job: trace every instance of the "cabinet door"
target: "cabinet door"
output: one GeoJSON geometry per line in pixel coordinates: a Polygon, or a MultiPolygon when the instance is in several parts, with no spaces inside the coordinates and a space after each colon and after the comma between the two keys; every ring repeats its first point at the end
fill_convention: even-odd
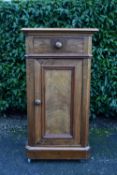
{"type": "Polygon", "coordinates": [[[82,73],[82,60],[57,60],[53,59],[49,60],[43,60],[35,60],[34,67],[34,77],[35,81],[34,86],[35,96],[35,100],[38,99],[40,100],[40,104],[35,105],[34,109],[35,113],[35,132],[36,136],[37,144],[41,145],[80,145],[80,129],[81,107],[82,73]]]}

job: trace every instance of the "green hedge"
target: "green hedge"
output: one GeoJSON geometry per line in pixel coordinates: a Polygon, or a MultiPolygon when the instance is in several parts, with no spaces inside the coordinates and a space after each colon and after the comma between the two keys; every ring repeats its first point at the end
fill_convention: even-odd
{"type": "Polygon", "coordinates": [[[16,1],[6,2],[0,1],[0,112],[22,112],[26,113],[26,99],[25,66],[25,60],[24,55],[25,51],[24,40],[24,34],[19,30],[23,27],[79,27],[92,27],[99,28],[100,31],[94,35],[93,40],[93,53],[94,57],[92,61],[92,71],[91,94],[91,117],[101,116],[112,117],[117,117],[116,113],[117,105],[116,93],[117,87],[117,71],[116,67],[117,63],[117,9],[117,0],[63,0],[30,1],[16,1]]]}

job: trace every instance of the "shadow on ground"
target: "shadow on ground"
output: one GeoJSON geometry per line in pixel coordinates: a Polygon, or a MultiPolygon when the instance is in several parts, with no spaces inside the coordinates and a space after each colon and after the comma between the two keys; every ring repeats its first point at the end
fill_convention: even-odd
{"type": "Polygon", "coordinates": [[[92,122],[90,125],[90,144],[92,148],[91,151],[91,156],[89,160],[83,161],[47,161],[33,161],[30,163],[28,163],[25,153],[25,149],[24,149],[26,141],[27,135],[26,129],[27,130],[26,118],[20,119],[0,118],[0,175],[117,175],[117,121],[101,120],[98,119],[96,122],[92,122]]]}

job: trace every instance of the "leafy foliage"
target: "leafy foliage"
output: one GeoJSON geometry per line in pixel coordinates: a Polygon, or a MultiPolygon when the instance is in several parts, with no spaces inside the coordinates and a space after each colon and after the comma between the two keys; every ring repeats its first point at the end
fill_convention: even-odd
{"type": "Polygon", "coordinates": [[[116,91],[117,89],[117,68],[116,70],[117,62],[117,39],[116,41],[117,33],[117,0],[63,0],[54,0],[52,1],[48,0],[44,1],[40,0],[41,1],[14,1],[8,2],[4,1],[0,1],[0,112],[5,112],[9,110],[13,111],[21,111],[26,112],[26,103],[25,64],[25,60],[24,56],[25,52],[24,40],[24,36],[20,29],[24,27],[90,27],[94,27],[99,28],[100,31],[93,36],[93,53],[94,57],[92,61],[92,70],[91,93],[91,116],[94,117],[101,115],[101,116],[112,117],[116,117],[117,107],[116,91]]]}

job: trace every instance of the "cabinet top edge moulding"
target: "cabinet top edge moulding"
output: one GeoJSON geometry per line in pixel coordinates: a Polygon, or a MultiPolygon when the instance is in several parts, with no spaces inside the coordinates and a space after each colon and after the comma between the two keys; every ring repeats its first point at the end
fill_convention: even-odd
{"type": "Polygon", "coordinates": [[[95,28],[23,28],[21,29],[22,31],[27,33],[28,32],[73,32],[88,33],[93,33],[99,31],[99,29],[95,28]]]}

